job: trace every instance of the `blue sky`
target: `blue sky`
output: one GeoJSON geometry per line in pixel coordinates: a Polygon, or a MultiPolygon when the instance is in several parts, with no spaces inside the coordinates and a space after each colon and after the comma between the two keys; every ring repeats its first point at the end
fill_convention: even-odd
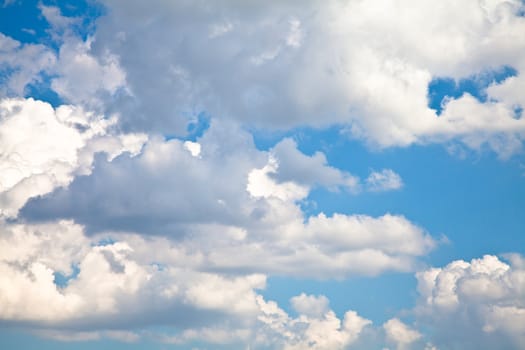
{"type": "Polygon", "coordinates": [[[525,6],[522,1],[407,2],[369,1],[282,3],[201,2],[35,1],[4,0],[0,13],[0,348],[26,349],[471,349],[488,348],[517,349],[525,347],[525,219],[524,96],[525,78],[525,6]]]}

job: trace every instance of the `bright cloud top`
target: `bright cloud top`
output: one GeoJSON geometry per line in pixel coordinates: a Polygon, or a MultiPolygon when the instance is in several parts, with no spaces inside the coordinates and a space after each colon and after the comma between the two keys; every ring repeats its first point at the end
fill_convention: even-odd
{"type": "Polygon", "coordinates": [[[55,110],[49,104],[31,99],[5,99],[0,102],[0,148],[2,152],[0,156],[0,216],[13,217],[29,198],[48,193],[57,187],[68,185],[76,175],[90,174],[94,153],[105,152],[109,161],[123,152],[138,153],[146,139],[145,134],[110,135],[108,129],[116,123],[116,119],[107,119],[85,111],[79,107],[64,105],[55,110]]]}
{"type": "Polygon", "coordinates": [[[453,341],[459,342],[463,341],[471,347],[477,344],[496,344],[501,341],[500,333],[505,335],[505,346],[519,348],[525,344],[525,306],[524,302],[525,274],[523,257],[516,255],[509,255],[510,264],[503,261],[494,256],[487,255],[479,259],[474,259],[470,262],[460,260],[454,261],[442,268],[434,268],[418,273],[418,289],[421,296],[420,303],[416,310],[423,318],[427,318],[440,332],[442,337],[448,337],[453,341]],[[467,340],[461,340],[465,333],[469,335],[467,340]]]}

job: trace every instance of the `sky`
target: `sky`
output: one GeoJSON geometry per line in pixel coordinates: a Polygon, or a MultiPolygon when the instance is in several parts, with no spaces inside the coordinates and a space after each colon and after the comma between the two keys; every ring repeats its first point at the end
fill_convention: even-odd
{"type": "Polygon", "coordinates": [[[520,0],[424,0],[230,1],[0,0],[0,349],[318,349],[436,350],[525,348],[525,115],[525,3],[520,0]]]}

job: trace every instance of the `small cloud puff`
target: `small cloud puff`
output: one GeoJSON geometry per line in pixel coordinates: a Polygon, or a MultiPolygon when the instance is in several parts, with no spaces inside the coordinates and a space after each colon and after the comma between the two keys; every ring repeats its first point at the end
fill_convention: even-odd
{"type": "Polygon", "coordinates": [[[400,189],[403,185],[402,177],[390,169],[384,169],[378,172],[374,171],[370,174],[366,180],[366,186],[369,191],[374,191],[374,192],[394,190],[400,189]]]}

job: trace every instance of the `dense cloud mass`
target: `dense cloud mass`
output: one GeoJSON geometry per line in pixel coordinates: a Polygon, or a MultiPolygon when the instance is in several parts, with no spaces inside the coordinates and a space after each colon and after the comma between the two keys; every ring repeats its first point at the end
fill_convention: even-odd
{"type": "Polygon", "coordinates": [[[247,270],[309,276],[342,277],[353,273],[375,274],[387,270],[409,271],[414,267],[415,258],[424,254],[434,247],[435,241],[420,228],[401,216],[388,214],[377,218],[364,215],[335,214],[329,217],[322,213],[305,219],[297,201],[307,196],[310,188],[317,184],[354,189],[359,185],[359,178],[326,165],[323,153],[307,156],[298,151],[292,141],[285,139],[268,152],[257,151],[247,133],[230,126],[214,125],[199,139],[200,153],[195,157],[180,140],[152,140],[145,145],[141,155],[134,157],[120,157],[110,162],[101,159],[91,176],[79,177],[66,189],[60,189],[49,195],[30,202],[23,210],[24,217],[37,220],[67,218],[83,224],[93,233],[108,231],[132,232],[167,236],[182,242],[189,256],[198,252],[203,254],[202,268],[237,270],[247,270]]]}
{"type": "Polygon", "coordinates": [[[94,153],[103,152],[107,154],[107,159],[111,160],[123,152],[138,153],[147,138],[145,134],[128,134],[112,135],[108,130],[117,120],[104,118],[85,111],[80,107],[64,105],[54,110],[51,105],[41,101],[31,99],[3,99],[0,103],[0,165],[0,217],[16,217],[18,211],[29,198],[51,192],[54,188],[68,185],[76,175],[90,174],[94,153]]]}
{"type": "MultiPolygon", "coordinates": [[[[203,272],[191,268],[191,264],[177,246],[170,247],[166,239],[145,240],[136,235],[118,242],[102,244],[85,236],[81,227],[68,220],[40,225],[3,225],[2,245],[11,247],[0,255],[0,292],[3,297],[0,310],[3,319],[15,321],[19,324],[39,324],[45,329],[40,333],[53,338],[66,337],[69,331],[58,331],[62,329],[74,330],[69,336],[99,337],[101,333],[109,337],[126,334],[124,330],[164,323],[175,325],[182,331],[169,336],[158,334],[166,343],[184,343],[196,338],[222,343],[281,344],[288,349],[313,348],[340,348],[354,341],[369,321],[349,310],[341,320],[328,307],[327,298],[301,295],[291,300],[300,316],[292,318],[274,302],[264,300],[256,291],[265,287],[266,277],[260,274],[244,274],[240,276],[203,272]],[[69,279],[65,285],[59,287],[55,282],[57,272],[69,279]],[[115,333],[106,330],[120,330],[115,333]]],[[[198,254],[193,254],[193,260],[199,260],[198,254]]]]}
{"type": "Polygon", "coordinates": [[[408,6],[401,1],[378,1],[371,2],[351,1],[332,1],[319,6],[316,2],[306,2],[299,7],[290,2],[275,4],[228,2],[164,2],[124,4],[118,1],[105,1],[109,14],[99,20],[94,50],[101,52],[109,50],[120,57],[121,67],[126,71],[128,86],[135,98],[113,107],[126,112],[128,127],[183,132],[187,119],[203,110],[261,127],[285,128],[304,124],[318,126],[340,123],[346,125],[349,134],[380,148],[459,139],[469,148],[478,149],[486,145],[504,157],[520,149],[525,130],[524,120],[515,118],[515,108],[523,103],[522,98],[506,91],[519,91],[523,78],[521,72],[525,67],[525,20],[521,15],[524,5],[519,1],[482,1],[446,2],[424,1],[408,6]],[[460,97],[443,100],[443,110],[439,116],[428,105],[428,86],[433,78],[441,77],[482,79],[485,73],[508,66],[517,71],[517,76],[498,83],[488,81],[487,100],[482,102],[467,93],[460,97]],[[158,117],[152,122],[147,116],[152,114],[158,117]]]}
{"type": "MultiPolygon", "coordinates": [[[[352,167],[336,165],[325,149],[304,150],[297,130],[337,129],[337,139],[363,143],[367,152],[437,143],[453,150],[488,151],[503,160],[520,153],[525,135],[525,120],[521,115],[525,101],[525,5],[519,0],[417,1],[334,1],[318,2],[160,1],[128,1],[100,0],[101,12],[86,35],[80,33],[87,20],[80,15],[66,17],[60,8],[40,2],[36,7],[47,26],[42,43],[25,43],[0,32],[0,323],[43,337],[63,341],[89,341],[107,338],[129,343],[144,339],[184,347],[197,342],[230,348],[281,349],[436,349],[525,348],[525,259],[517,253],[453,261],[441,268],[429,267],[430,253],[449,240],[425,229],[426,224],[395,210],[372,214],[317,207],[315,193],[373,202],[401,192],[412,185],[391,164],[368,164],[362,158],[344,158],[352,167]],[[415,275],[417,286],[412,307],[388,312],[380,323],[350,308],[334,308],[323,293],[297,293],[288,303],[265,296],[268,280],[273,277],[314,282],[377,277],[385,273],[415,275]],[[452,79],[457,89],[466,80],[477,87],[477,91],[445,94],[441,100],[433,101],[432,86],[440,79],[452,79]],[[255,140],[259,132],[277,136],[272,144],[263,148],[255,140]]],[[[6,0],[3,8],[18,5],[6,0]]]]}
{"type": "Polygon", "coordinates": [[[417,274],[419,292],[421,297],[416,312],[438,331],[437,337],[443,345],[455,348],[497,347],[506,348],[522,348],[525,344],[525,261],[522,256],[512,254],[507,257],[510,263],[501,260],[497,257],[489,255],[467,262],[462,260],[454,261],[442,268],[433,268],[417,274]]]}

